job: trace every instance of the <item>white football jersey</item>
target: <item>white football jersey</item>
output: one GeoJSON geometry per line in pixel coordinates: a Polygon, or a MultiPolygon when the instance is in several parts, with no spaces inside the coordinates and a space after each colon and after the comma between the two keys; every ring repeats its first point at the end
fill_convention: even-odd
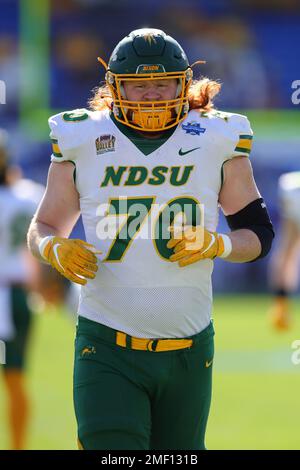
{"type": "Polygon", "coordinates": [[[293,220],[297,224],[300,231],[300,172],[290,172],[282,175],[279,179],[279,196],[280,202],[281,216],[293,220]]]}
{"type": "Polygon", "coordinates": [[[0,186],[0,236],[1,240],[0,249],[0,284],[6,285],[12,282],[17,283],[22,283],[28,280],[29,273],[24,255],[24,247],[26,247],[26,236],[29,225],[44,191],[44,187],[30,180],[22,179],[17,182],[12,186],[0,186]]]}
{"type": "Polygon", "coordinates": [[[11,283],[19,283],[23,284],[30,279],[31,273],[25,253],[26,247],[26,236],[30,222],[36,210],[38,204],[44,192],[44,187],[30,180],[23,179],[11,186],[0,186],[0,240],[1,238],[0,248],[0,339],[6,341],[11,340],[14,336],[15,330],[12,318],[10,290],[11,283]]]}
{"type": "Polygon", "coordinates": [[[170,220],[167,216],[170,210],[176,223],[183,213],[187,223],[202,223],[210,231],[216,230],[218,219],[218,198],[222,183],[222,167],[225,161],[240,155],[249,156],[253,134],[246,116],[215,111],[208,113],[190,112],[163,144],[152,152],[145,154],[110,117],[109,111],[93,112],[84,109],[55,115],[49,121],[53,146],[52,162],[72,161],[76,167],[75,177],[85,232],[87,241],[101,250],[99,269],[95,279],[88,281],[81,291],[79,315],[134,336],[147,338],[186,337],[197,333],[206,328],[211,321],[212,299],[211,275],[213,268],[213,260],[204,260],[183,268],[168,260],[173,251],[167,248],[170,220]]]}

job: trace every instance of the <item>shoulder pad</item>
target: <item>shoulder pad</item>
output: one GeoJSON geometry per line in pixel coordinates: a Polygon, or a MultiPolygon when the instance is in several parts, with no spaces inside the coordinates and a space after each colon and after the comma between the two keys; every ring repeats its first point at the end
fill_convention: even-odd
{"type": "Polygon", "coordinates": [[[214,110],[208,111],[200,112],[200,117],[205,118],[205,117],[210,118],[217,118],[222,119],[226,122],[228,122],[229,118],[232,114],[227,112],[216,110],[212,109],[214,110]]]}
{"type": "Polygon", "coordinates": [[[207,112],[199,112],[199,118],[206,118],[214,122],[214,125],[218,130],[230,143],[231,150],[228,154],[227,158],[231,158],[237,156],[249,156],[252,145],[253,133],[248,118],[243,115],[232,113],[216,110],[212,110],[207,112]]]}
{"type": "Polygon", "coordinates": [[[95,127],[95,121],[98,121],[101,115],[99,112],[95,112],[82,108],[60,113],[50,117],[48,122],[51,130],[50,136],[53,148],[53,153],[50,161],[59,161],[74,160],[76,157],[76,148],[82,145],[93,135],[95,127]]]}
{"type": "Polygon", "coordinates": [[[295,220],[299,220],[300,191],[300,172],[289,172],[291,173],[286,173],[280,176],[278,184],[278,188],[280,207],[282,212],[281,213],[282,216],[295,220]]]}
{"type": "Polygon", "coordinates": [[[250,123],[247,117],[243,115],[237,114],[230,114],[229,119],[229,124],[231,125],[232,131],[236,140],[236,144],[232,155],[233,157],[238,156],[249,156],[252,148],[253,132],[251,128],[250,123]]]}
{"type": "Polygon", "coordinates": [[[289,192],[287,191],[299,190],[300,188],[300,171],[294,171],[296,172],[291,172],[282,174],[279,179],[279,190],[289,192]]]}

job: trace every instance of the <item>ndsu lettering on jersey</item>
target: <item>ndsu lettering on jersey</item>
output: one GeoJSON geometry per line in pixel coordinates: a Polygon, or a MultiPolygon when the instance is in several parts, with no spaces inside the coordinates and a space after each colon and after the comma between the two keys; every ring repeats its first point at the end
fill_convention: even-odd
{"type": "Polygon", "coordinates": [[[174,166],[170,167],[164,166],[157,166],[153,168],[151,172],[145,167],[141,166],[131,166],[133,167],[120,166],[116,169],[112,166],[105,167],[105,175],[100,185],[102,188],[110,185],[115,186],[137,186],[145,183],[151,185],[161,185],[165,183],[167,179],[172,186],[180,186],[186,184],[189,179],[194,168],[194,165],[190,166],[174,166]]]}

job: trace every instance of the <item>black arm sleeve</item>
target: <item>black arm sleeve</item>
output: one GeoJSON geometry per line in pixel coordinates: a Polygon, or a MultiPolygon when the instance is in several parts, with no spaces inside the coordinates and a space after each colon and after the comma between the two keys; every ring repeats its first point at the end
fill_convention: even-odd
{"type": "Polygon", "coordinates": [[[233,215],[226,216],[226,218],[229,228],[233,231],[240,229],[248,229],[254,232],[260,240],[261,246],[261,252],[259,256],[252,261],[265,257],[270,251],[275,233],[265,204],[263,198],[258,198],[233,215]]]}

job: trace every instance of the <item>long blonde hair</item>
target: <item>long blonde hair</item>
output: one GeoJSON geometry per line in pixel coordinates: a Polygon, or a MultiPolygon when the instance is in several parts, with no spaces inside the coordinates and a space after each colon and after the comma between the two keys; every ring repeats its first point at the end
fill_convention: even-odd
{"type": "MultiPolygon", "coordinates": [[[[188,94],[189,105],[191,110],[197,109],[208,112],[214,108],[213,99],[219,92],[221,88],[221,84],[208,78],[201,78],[203,79],[193,81],[189,89],[188,94]]],[[[93,90],[93,97],[88,102],[90,109],[94,111],[100,111],[106,109],[111,109],[111,106],[113,99],[108,87],[105,83],[104,85],[97,87],[93,90]]]]}

